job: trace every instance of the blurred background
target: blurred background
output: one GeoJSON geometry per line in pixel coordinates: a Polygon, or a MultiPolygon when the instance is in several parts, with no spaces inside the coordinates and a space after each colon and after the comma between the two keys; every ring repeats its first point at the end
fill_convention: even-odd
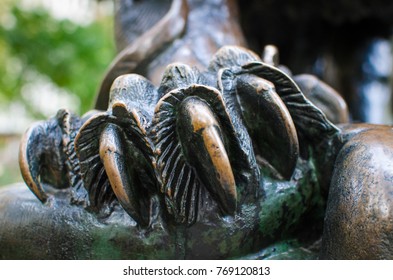
{"type": "Polygon", "coordinates": [[[249,1],[238,1],[240,8],[241,24],[251,49],[260,50],[267,44],[273,44],[277,46],[280,52],[280,62],[288,66],[294,74],[305,73],[312,73],[337,90],[343,96],[349,107],[352,122],[364,122],[376,124],[393,124],[392,80],[393,59],[392,52],[393,16],[393,0],[251,0],[249,1]]]}
{"type": "MultiPolygon", "coordinates": [[[[0,187],[15,182],[22,181],[17,163],[19,140],[23,132],[36,120],[46,119],[55,114],[59,108],[67,108],[80,115],[92,108],[95,94],[107,67],[116,54],[113,27],[113,0],[1,0],[0,19],[0,187]]],[[[316,75],[339,91],[348,102],[352,122],[368,122],[378,124],[393,124],[392,105],[392,68],[393,0],[250,0],[239,2],[241,24],[251,49],[261,54],[265,44],[275,44],[280,49],[280,62],[288,66],[294,74],[309,73],[316,75]]],[[[130,8],[134,8],[133,4],[143,5],[161,0],[124,0],[130,8]]]]}
{"type": "Polygon", "coordinates": [[[23,132],[36,120],[46,119],[56,113],[59,108],[67,108],[78,114],[82,114],[92,108],[95,93],[105,70],[115,55],[115,51],[113,35],[113,1],[79,0],[56,1],[52,0],[1,0],[0,19],[0,186],[8,184],[22,180],[17,163],[19,140],[23,132]]]}

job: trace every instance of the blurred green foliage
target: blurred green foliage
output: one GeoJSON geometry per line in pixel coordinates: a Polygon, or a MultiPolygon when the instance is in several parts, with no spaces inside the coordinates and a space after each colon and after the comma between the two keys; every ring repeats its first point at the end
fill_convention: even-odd
{"type": "MultiPolygon", "coordinates": [[[[10,6],[7,15],[1,14],[7,16],[9,24],[0,24],[0,103],[17,101],[28,103],[21,96],[21,92],[24,85],[35,77],[28,73],[35,72],[48,77],[54,84],[78,97],[80,101],[80,108],[69,108],[78,113],[81,114],[92,108],[95,94],[106,69],[115,55],[112,18],[108,16],[99,18],[88,25],[80,25],[69,20],[53,18],[44,8],[24,9],[20,8],[17,1],[6,1],[10,6]]],[[[40,116],[38,112],[28,104],[24,104],[32,116],[40,116]]]]}
{"type": "MultiPolygon", "coordinates": [[[[113,35],[113,17],[91,11],[96,17],[91,23],[82,25],[69,20],[54,18],[44,7],[27,8],[18,0],[1,0],[0,17],[0,102],[1,108],[7,108],[13,101],[23,105],[27,111],[29,117],[40,119],[47,117],[26,98],[26,94],[40,94],[40,92],[27,92],[28,85],[36,83],[37,77],[43,77],[59,88],[76,97],[80,100],[80,108],[68,108],[80,115],[92,108],[96,92],[106,69],[115,55],[115,49],[113,35]]],[[[15,182],[22,181],[17,161],[18,154],[19,136],[0,135],[0,187],[15,182]]],[[[13,118],[18,116],[9,116],[13,118]]]]}
{"type": "Polygon", "coordinates": [[[17,149],[19,145],[19,138],[13,137],[1,137],[0,140],[0,187],[17,182],[23,182],[21,175],[17,159],[18,159],[18,151],[17,149]]]}

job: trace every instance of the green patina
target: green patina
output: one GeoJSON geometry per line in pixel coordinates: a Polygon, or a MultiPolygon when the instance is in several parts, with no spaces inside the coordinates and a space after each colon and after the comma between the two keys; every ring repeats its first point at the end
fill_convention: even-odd
{"type": "MultiPolygon", "coordinates": [[[[264,176],[263,185],[265,191],[266,199],[260,202],[261,210],[259,214],[259,230],[266,238],[275,240],[288,237],[296,228],[295,226],[300,223],[302,217],[312,208],[320,202],[321,198],[314,167],[311,161],[299,161],[298,166],[291,181],[284,181],[275,179],[271,176],[264,176]]],[[[267,170],[262,169],[262,174],[267,175],[267,170]]]]}
{"type": "MultiPolygon", "coordinates": [[[[259,259],[300,259],[315,258],[318,254],[307,249],[310,243],[305,245],[298,233],[299,229],[304,228],[308,231],[312,229],[309,221],[304,222],[306,216],[315,211],[323,214],[323,205],[324,201],[321,196],[314,165],[312,160],[300,160],[294,175],[291,181],[285,181],[274,178],[267,169],[261,169],[262,177],[261,186],[264,190],[264,199],[256,204],[243,204],[238,214],[234,217],[226,217],[215,219],[211,221],[180,229],[176,227],[164,228],[160,223],[148,229],[141,229],[135,223],[124,211],[116,211],[108,218],[101,220],[95,215],[79,207],[66,204],[67,200],[57,199],[54,212],[45,206],[32,199],[32,204],[37,207],[37,212],[42,212],[51,217],[47,221],[53,221],[53,230],[46,236],[45,240],[56,238],[66,231],[69,233],[63,242],[57,242],[61,247],[48,247],[54,257],[65,256],[71,258],[92,259],[166,259],[197,257],[205,258],[204,254],[209,254],[215,258],[239,258],[264,248],[251,257],[259,259]],[[82,223],[73,223],[73,221],[85,221],[82,223]]],[[[323,215],[319,215],[317,219],[322,219],[323,215]]],[[[31,244],[32,250],[36,246],[31,244]]]]}
{"type": "Polygon", "coordinates": [[[253,260],[257,259],[264,260],[308,260],[317,259],[318,253],[305,247],[300,243],[296,240],[291,239],[289,240],[281,241],[267,247],[255,254],[249,255],[242,258],[249,260],[253,259],[253,260]]]}
{"type": "Polygon", "coordinates": [[[174,249],[169,244],[173,244],[173,240],[163,230],[157,229],[147,231],[133,225],[124,225],[105,224],[97,227],[90,232],[93,239],[91,252],[94,252],[93,259],[124,259],[128,258],[137,259],[172,259],[175,255],[174,249]]]}
{"type": "Polygon", "coordinates": [[[92,259],[122,259],[121,251],[115,243],[111,242],[116,235],[116,231],[119,231],[119,228],[115,226],[107,227],[106,225],[101,227],[97,227],[91,230],[90,232],[92,236],[91,253],[92,251],[92,259]]]}

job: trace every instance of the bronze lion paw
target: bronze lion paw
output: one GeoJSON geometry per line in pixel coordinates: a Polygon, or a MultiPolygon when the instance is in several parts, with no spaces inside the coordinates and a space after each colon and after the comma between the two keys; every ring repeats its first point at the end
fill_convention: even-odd
{"type": "MultiPolygon", "coordinates": [[[[239,256],[255,252],[281,237],[296,231],[302,217],[317,205],[322,197],[309,147],[331,141],[341,131],[327,119],[324,114],[307,99],[292,78],[280,69],[264,62],[254,52],[238,47],[223,47],[213,57],[207,70],[202,71],[184,64],[170,64],[164,72],[161,84],[156,88],[148,79],[136,74],[128,74],[118,77],[111,86],[108,109],[104,112],[91,112],[80,119],[63,109],[51,120],[37,124],[27,132],[21,145],[20,162],[23,177],[33,193],[44,203],[50,198],[49,208],[59,200],[67,200],[70,208],[85,211],[106,225],[124,212],[130,216],[126,223],[120,222],[122,226],[132,226],[133,233],[144,248],[148,246],[137,235],[158,232],[158,240],[166,240],[169,233],[176,233],[164,247],[186,241],[183,258],[215,258],[239,256]],[[231,248],[227,245],[213,254],[209,248],[215,243],[226,244],[249,238],[242,248],[231,248]]],[[[136,252],[129,252],[126,257],[135,257],[136,252]]],[[[169,259],[175,257],[168,252],[169,259]]],[[[145,257],[154,256],[147,252],[145,257]]]]}

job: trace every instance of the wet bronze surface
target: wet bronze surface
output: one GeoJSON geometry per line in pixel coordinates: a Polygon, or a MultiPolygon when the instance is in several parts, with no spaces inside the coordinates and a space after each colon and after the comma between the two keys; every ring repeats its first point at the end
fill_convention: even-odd
{"type": "Polygon", "coordinates": [[[127,18],[126,8],[117,10],[117,30],[124,34],[117,39],[119,52],[102,83],[95,110],[80,118],[65,110],[60,110],[54,118],[34,124],[24,135],[20,149],[20,168],[27,187],[16,186],[0,190],[0,259],[140,259],[306,258],[341,259],[393,259],[393,127],[364,124],[348,124],[348,110],[342,98],[325,83],[310,75],[293,76],[285,66],[279,65],[277,50],[270,45],[262,57],[247,49],[238,22],[238,12],[234,1],[173,0],[163,1],[138,2],[141,14],[131,13],[127,18]],[[164,17],[153,16],[147,19],[148,25],[140,25],[141,16],[155,11],[164,17]],[[130,22],[135,22],[135,27],[127,31],[130,22]]]}
{"type": "Polygon", "coordinates": [[[393,211],[393,129],[389,126],[363,125],[346,126],[343,132],[349,131],[350,138],[341,149],[336,159],[335,168],[331,182],[326,214],[321,258],[338,259],[393,259],[392,249],[393,211]]]}

